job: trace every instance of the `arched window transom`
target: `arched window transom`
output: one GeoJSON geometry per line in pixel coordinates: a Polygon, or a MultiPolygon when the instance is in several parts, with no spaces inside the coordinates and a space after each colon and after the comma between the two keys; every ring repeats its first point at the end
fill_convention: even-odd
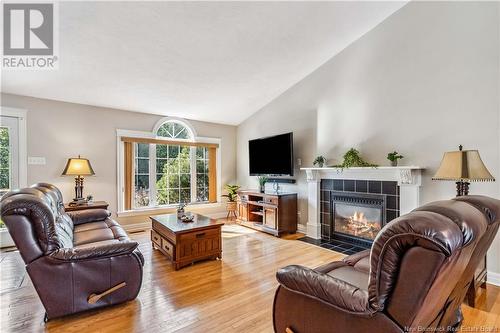
{"type": "Polygon", "coordinates": [[[166,120],[159,126],[155,133],[157,136],[175,139],[194,140],[194,135],[193,130],[185,123],[179,120],[166,120]]]}

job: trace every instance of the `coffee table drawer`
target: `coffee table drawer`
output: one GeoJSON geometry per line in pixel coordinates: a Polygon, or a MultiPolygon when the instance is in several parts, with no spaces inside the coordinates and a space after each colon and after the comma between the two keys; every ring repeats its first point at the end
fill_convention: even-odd
{"type": "Polygon", "coordinates": [[[173,245],[168,241],[162,237],[161,244],[162,242],[161,247],[165,253],[166,253],[172,258],[174,258],[174,245],[173,245]]]}
{"type": "Polygon", "coordinates": [[[162,246],[161,237],[158,233],[153,230],[151,230],[151,238],[152,242],[156,244],[156,245],[160,247],[162,246]]]}
{"type": "Polygon", "coordinates": [[[195,232],[191,232],[183,234],[180,235],[180,239],[181,241],[192,240],[210,238],[219,237],[220,233],[220,228],[216,228],[214,229],[210,229],[202,230],[195,232]]]}

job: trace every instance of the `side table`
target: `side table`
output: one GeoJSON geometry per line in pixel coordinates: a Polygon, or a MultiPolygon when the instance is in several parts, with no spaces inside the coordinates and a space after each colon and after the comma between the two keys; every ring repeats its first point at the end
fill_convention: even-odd
{"type": "Polygon", "coordinates": [[[93,201],[95,202],[81,204],[79,205],[70,205],[69,203],[65,203],[64,206],[66,212],[77,211],[89,209],[107,209],[109,205],[107,202],[103,201],[93,201]]]}

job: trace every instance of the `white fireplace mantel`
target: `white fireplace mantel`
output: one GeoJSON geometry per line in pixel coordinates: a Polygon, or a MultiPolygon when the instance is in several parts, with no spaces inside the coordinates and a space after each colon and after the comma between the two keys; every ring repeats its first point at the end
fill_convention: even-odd
{"type": "Polygon", "coordinates": [[[400,215],[405,214],[420,206],[420,192],[422,173],[424,168],[416,166],[400,166],[394,167],[383,166],[379,167],[371,167],[335,168],[330,167],[318,168],[300,168],[306,172],[308,185],[308,211],[307,236],[317,239],[321,238],[320,211],[320,185],[321,179],[343,179],[366,180],[391,181],[397,181],[400,188],[400,215]]]}

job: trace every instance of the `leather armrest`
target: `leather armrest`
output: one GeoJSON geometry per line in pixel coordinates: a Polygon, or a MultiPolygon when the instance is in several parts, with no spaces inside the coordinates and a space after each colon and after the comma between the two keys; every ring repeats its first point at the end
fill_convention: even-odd
{"type": "Polygon", "coordinates": [[[102,209],[87,209],[83,210],[70,212],[66,212],[72,220],[74,225],[77,225],[92,222],[98,221],[102,221],[111,216],[111,214],[108,210],[102,209]]]}
{"type": "Polygon", "coordinates": [[[114,243],[95,246],[85,246],[70,248],[65,248],[59,249],[51,253],[49,256],[54,259],[66,261],[74,261],[87,259],[91,259],[114,256],[122,255],[131,253],[138,247],[138,243],[134,241],[122,241],[114,243]]]}
{"type": "Polygon", "coordinates": [[[302,266],[295,265],[291,265],[280,269],[277,273],[277,280],[282,286],[292,291],[298,292],[305,295],[319,299],[336,307],[342,310],[350,312],[355,312],[368,313],[372,312],[369,307],[367,291],[358,288],[346,282],[302,266]]]}
{"type": "Polygon", "coordinates": [[[351,255],[344,258],[343,261],[344,262],[349,265],[352,266],[354,266],[357,262],[366,257],[370,255],[370,249],[368,249],[351,255]]]}

